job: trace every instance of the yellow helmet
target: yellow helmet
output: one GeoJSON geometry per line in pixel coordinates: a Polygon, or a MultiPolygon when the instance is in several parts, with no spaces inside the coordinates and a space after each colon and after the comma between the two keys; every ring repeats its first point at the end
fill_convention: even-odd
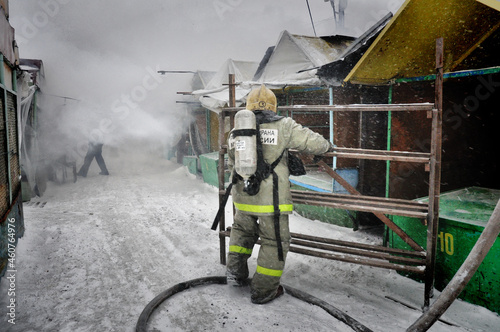
{"type": "Polygon", "coordinates": [[[277,100],[275,94],[263,84],[259,87],[261,88],[256,88],[251,91],[247,97],[247,104],[246,109],[251,110],[267,110],[275,112],[277,111],[277,100]]]}

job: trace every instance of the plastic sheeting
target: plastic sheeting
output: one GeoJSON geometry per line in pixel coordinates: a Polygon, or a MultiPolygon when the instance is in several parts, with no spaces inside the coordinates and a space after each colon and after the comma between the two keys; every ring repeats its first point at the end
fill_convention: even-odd
{"type": "Polygon", "coordinates": [[[35,192],[36,182],[36,163],[31,159],[37,155],[37,143],[34,130],[29,123],[29,116],[34,97],[36,93],[37,86],[27,86],[31,76],[25,72],[22,77],[21,87],[22,89],[20,106],[18,109],[18,119],[20,119],[19,132],[19,142],[21,157],[21,167],[23,172],[27,179],[32,192],[35,192]]]}
{"type": "MultiPolygon", "coordinates": [[[[222,107],[228,106],[229,100],[229,95],[228,78],[229,74],[235,74],[235,81],[238,83],[250,81],[253,77],[258,65],[256,62],[238,61],[232,59],[228,59],[208,83],[205,89],[194,91],[192,94],[199,97],[201,104],[206,108],[218,113],[222,107]]],[[[245,86],[236,86],[236,98],[237,106],[241,105],[245,100],[246,95],[250,92],[251,88],[247,85],[245,86]]]]}
{"type": "Polygon", "coordinates": [[[264,84],[270,88],[281,88],[285,86],[316,86],[321,85],[321,81],[316,75],[317,68],[338,59],[343,52],[355,38],[338,36],[324,38],[293,35],[285,30],[281,34],[276,45],[272,50],[271,54],[266,54],[260,65],[256,62],[235,61],[229,58],[204,89],[195,91],[191,94],[198,96],[202,105],[211,110],[218,113],[222,107],[227,106],[229,102],[228,79],[229,74],[234,74],[237,85],[235,98],[237,107],[244,103],[247,94],[251,91],[252,87],[264,84]]]}
{"type": "Polygon", "coordinates": [[[338,37],[334,40],[327,41],[327,38],[313,37],[294,35],[285,30],[282,33],[277,44],[272,53],[261,75],[256,83],[263,83],[270,87],[282,87],[287,85],[304,86],[314,86],[321,85],[321,82],[316,75],[317,68],[321,66],[339,59],[339,57],[348,46],[352,42],[353,38],[347,37],[338,37]]]}

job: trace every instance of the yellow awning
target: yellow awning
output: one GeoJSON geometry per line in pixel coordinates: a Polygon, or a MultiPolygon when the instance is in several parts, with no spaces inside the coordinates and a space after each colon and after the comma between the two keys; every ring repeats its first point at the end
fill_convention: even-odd
{"type": "Polygon", "coordinates": [[[478,1],[497,10],[498,11],[500,11],[500,0],[476,0],[478,1]]]}
{"type": "Polygon", "coordinates": [[[388,84],[391,79],[415,77],[433,74],[435,70],[435,40],[440,37],[444,38],[445,72],[451,71],[458,65],[489,36],[500,26],[500,12],[480,2],[500,2],[495,0],[483,0],[479,2],[475,0],[407,0],[345,79],[346,82],[357,84],[388,84]]]}

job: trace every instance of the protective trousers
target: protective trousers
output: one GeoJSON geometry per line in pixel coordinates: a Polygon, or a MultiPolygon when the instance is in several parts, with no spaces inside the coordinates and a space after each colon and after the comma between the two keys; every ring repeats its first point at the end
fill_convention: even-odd
{"type": "Polygon", "coordinates": [[[94,144],[89,144],[89,148],[87,153],[84,159],[84,163],[80,169],[78,173],[81,176],[86,177],[90,166],[95,157],[97,163],[101,170],[101,174],[105,175],[109,175],[106,165],[102,156],[102,144],[92,145],[94,144]]]}
{"type": "Polygon", "coordinates": [[[288,216],[287,214],[280,215],[280,233],[283,251],[283,261],[279,261],[274,225],[274,218],[272,215],[266,216],[258,216],[245,214],[238,210],[236,211],[230,237],[227,267],[228,279],[233,278],[242,283],[249,275],[249,271],[247,262],[251,255],[255,244],[260,236],[261,242],[261,246],[258,254],[256,271],[252,279],[251,288],[251,299],[253,303],[262,304],[273,300],[276,294],[278,288],[285,264],[286,256],[288,252],[290,244],[290,236],[288,216]]]}

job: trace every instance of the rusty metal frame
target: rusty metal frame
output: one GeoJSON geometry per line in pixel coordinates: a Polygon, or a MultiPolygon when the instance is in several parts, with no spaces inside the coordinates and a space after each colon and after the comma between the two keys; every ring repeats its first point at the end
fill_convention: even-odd
{"type": "MultiPolygon", "coordinates": [[[[432,120],[431,139],[431,153],[341,148],[337,148],[323,156],[345,158],[400,161],[425,164],[429,171],[429,190],[428,203],[409,200],[368,196],[363,196],[338,175],[335,171],[322,161],[318,165],[347,190],[351,195],[292,190],[292,196],[294,203],[324,206],[349,210],[371,212],[375,215],[390,229],[409,245],[411,250],[394,249],[375,245],[369,245],[292,233],[290,252],[352,263],[396,270],[423,275],[425,282],[424,308],[428,307],[433,293],[438,225],[441,169],[442,122],[443,56],[443,41],[439,38],[436,43],[436,66],[435,103],[393,104],[340,105],[286,106],[277,108],[281,111],[315,111],[319,112],[342,111],[362,112],[369,111],[425,111],[432,120]],[[426,250],[422,247],[386,216],[386,214],[412,217],[422,219],[428,226],[426,250]]],[[[229,107],[222,109],[219,115],[219,196],[222,200],[225,191],[224,182],[224,156],[227,152],[225,132],[225,118],[233,116],[240,108],[235,107],[235,88],[234,75],[229,75],[230,98],[229,107]]],[[[226,239],[230,234],[230,228],[226,229],[224,214],[220,220],[220,263],[226,265],[226,239]]]]}

